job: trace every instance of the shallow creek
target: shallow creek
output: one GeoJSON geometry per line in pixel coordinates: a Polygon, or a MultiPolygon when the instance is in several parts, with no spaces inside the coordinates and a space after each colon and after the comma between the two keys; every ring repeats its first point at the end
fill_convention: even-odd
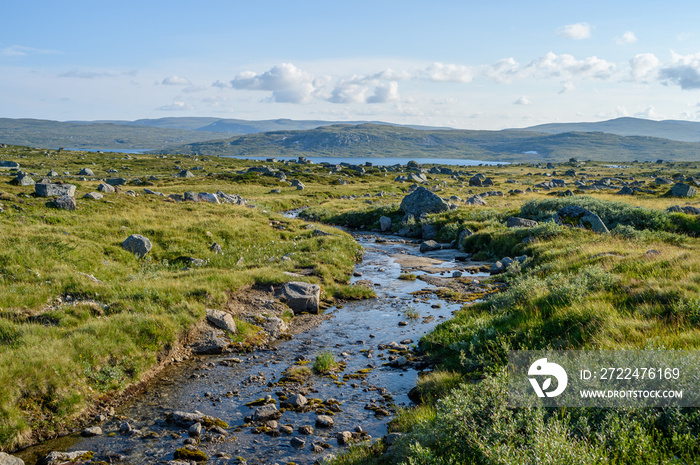
{"type": "MultiPolygon", "coordinates": [[[[417,365],[409,363],[399,368],[389,361],[397,356],[379,345],[402,341],[410,346],[459,308],[460,304],[441,301],[433,294],[417,297],[410,293],[431,287],[421,280],[412,281],[398,280],[402,268],[395,257],[410,255],[421,256],[416,245],[392,237],[367,234],[357,234],[356,239],[365,249],[364,259],[356,267],[354,281],[365,280],[371,281],[377,294],[377,299],[350,302],[326,311],[331,317],[310,330],[291,339],[275,343],[272,350],[259,350],[251,353],[195,357],[165,369],[136,400],[118,410],[116,416],[101,423],[104,435],[84,439],[76,435],[48,442],[19,454],[29,465],[51,450],[93,450],[97,459],[115,463],[136,464],[168,462],[188,437],[187,428],[166,423],[166,415],[174,411],[198,412],[220,418],[229,424],[228,435],[209,440],[205,437],[197,447],[209,457],[209,464],[243,463],[238,457],[244,458],[248,463],[311,464],[329,454],[336,454],[346,447],[338,444],[336,433],[344,431],[354,432],[358,426],[374,439],[385,435],[391,416],[377,415],[375,410],[382,409],[392,413],[394,406],[410,405],[407,393],[415,384],[419,373],[417,365]],[[340,411],[333,413],[333,428],[320,428],[315,425],[316,414],[313,410],[305,413],[286,410],[278,421],[280,425],[291,425],[294,433],[275,436],[256,434],[252,426],[244,427],[245,419],[256,410],[245,404],[270,395],[277,400],[279,392],[293,389],[283,386],[269,386],[281,378],[284,370],[302,359],[313,362],[316,355],[330,350],[337,360],[346,363],[345,370],[337,374],[339,383],[326,376],[312,376],[306,397],[324,400],[337,399],[340,411]],[[138,433],[120,433],[120,426],[126,420],[138,433]],[[313,435],[301,435],[297,428],[307,424],[314,428],[313,435]],[[302,448],[294,448],[290,441],[295,437],[306,441],[302,448]],[[354,374],[364,369],[363,376],[342,381],[345,374],[354,374]],[[313,445],[321,446],[323,452],[313,452],[313,445]],[[376,409],[365,409],[372,404],[376,409]]],[[[442,253],[429,270],[436,276],[451,277],[453,270],[461,270],[470,265],[456,252],[442,253]]]]}

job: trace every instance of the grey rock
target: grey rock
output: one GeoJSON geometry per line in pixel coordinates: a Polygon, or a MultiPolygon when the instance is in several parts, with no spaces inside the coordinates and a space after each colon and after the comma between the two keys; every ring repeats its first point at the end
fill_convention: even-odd
{"type": "Polygon", "coordinates": [[[268,192],[271,194],[279,194],[281,193],[281,189],[279,188],[274,188],[276,189],[272,189],[268,192]]]}
{"type": "Polygon", "coordinates": [[[55,198],[52,203],[53,207],[55,208],[72,211],[75,211],[77,207],[76,202],[74,197],[67,195],[63,195],[63,196],[55,198]]]}
{"type": "Polygon", "coordinates": [[[200,339],[192,346],[192,350],[197,354],[221,354],[230,344],[226,338],[224,332],[220,330],[212,330],[204,333],[200,339]]]}
{"type": "Polygon", "coordinates": [[[182,170],[174,176],[181,178],[192,178],[196,176],[191,172],[188,170],[182,170]]]}
{"type": "Polygon", "coordinates": [[[317,427],[325,428],[329,428],[333,427],[334,423],[334,421],[332,417],[327,415],[317,415],[315,423],[317,427]]]}
{"type": "Polygon", "coordinates": [[[466,227],[465,229],[461,231],[458,235],[457,242],[457,247],[460,251],[464,252],[463,244],[466,237],[470,236],[474,233],[466,227]]]}
{"type": "Polygon", "coordinates": [[[532,227],[538,225],[538,221],[523,218],[515,217],[511,217],[507,219],[506,225],[508,228],[521,227],[532,227]]]}
{"type": "Polygon", "coordinates": [[[590,230],[596,233],[609,233],[608,229],[598,215],[582,207],[574,205],[569,205],[558,211],[553,217],[554,221],[560,225],[564,225],[572,229],[572,227],[590,230]]]}
{"type": "Polygon", "coordinates": [[[97,190],[104,193],[112,193],[116,192],[115,188],[111,185],[106,183],[100,183],[98,186],[97,190]]]}
{"type": "Polygon", "coordinates": [[[320,285],[303,282],[289,282],[284,284],[278,292],[278,298],[286,302],[296,315],[303,312],[315,314],[319,314],[320,292],[320,285]]]}
{"type": "Polygon", "coordinates": [[[236,324],[231,314],[219,310],[213,309],[206,309],[207,320],[212,324],[220,329],[227,331],[233,334],[237,334],[237,329],[236,324]]]}
{"type": "Polygon", "coordinates": [[[400,208],[405,214],[417,217],[427,213],[437,213],[449,210],[449,205],[442,199],[439,196],[423,187],[418,187],[414,192],[404,197],[401,203],[400,208]]]}
{"type": "Polygon", "coordinates": [[[435,241],[431,240],[429,240],[421,243],[419,250],[422,253],[438,250],[439,250],[443,247],[440,244],[435,241]]]}
{"type": "Polygon", "coordinates": [[[71,197],[75,195],[76,190],[76,186],[71,184],[64,184],[42,183],[35,183],[35,192],[37,196],[42,197],[62,196],[67,195],[71,197]]]}
{"type": "Polygon", "coordinates": [[[390,218],[385,216],[381,216],[379,221],[380,223],[380,227],[383,232],[390,231],[392,222],[390,218]]]}
{"type": "Polygon", "coordinates": [[[684,183],[677,183],[668,191],[667,195],[675,197],[680,197],[685,198],[694,197],[698,191],[693,187],[684,183]]]}
{"type": "Polygon", "coordinates": [[[103,434],[103,433],[102,429],[98,426],[93,426],[95,427],[90,427],[86,428],[81,431],[81,435],[85,437],[90,437],[99,436],[103,434]]]}
{"type": "Polygon", "coordinates": [[[128,433],[132,431],[132,427],[129,422],[125,421],[123,422],[122,422],[119,429],[121,433],[128,433]]]}
{"type": "Polygon", "coordinates": [[[483,182],[485,178],[482,174],[478,174],[474,176],[469,180],[469,186],[476,187],[481,187],[483,186],[483,182]]]}
{"type": "Polygon", "coordinates": [[[147,254],[152,249],[152,245],[150,240],[144,236],[137,234],[131,234],[122,244],[122,248],[132,253],[140,258],[147,254]]]}
{"type": "Polygon", "coordinates": [[[403,436],[403,435],[404,434],[395,432],[396,433],[390,433],[386,435],[384,442],[388,445],[393,445],[397,440],[403,436]]]}
{"type": "Polygon", "coordinates": [[[278,431],[283,434],[287,434],[288,435],[293,433],[293,429],[291,426],[285,425],[281,425],[280,427],[279,425],[278,431]]]}
{"type": "Polygon", "coordinates": [[[219,243],[214,242],[210,247],[210,250],[214,252],[216,254],[223,254],[222,248],[219,243]]]}
{"type": "Polygon", "coordinates": [[[288,326],[286,322],[280,318],[271,316],[265,318],[265,320],[262,324],[263,329],[273,338],[277,338],[284,332],[288,330],[288,326]]]}
{"type": "Polygon", "coordinates": [[[83,198],[88,199],[95,200],[99,200],[103,199],[103,195],[101,193],[97,192],[89,192],[84,195],[83,198]]]}
{"type": "Polygon", "coordinates": [[[11,184],[21,186],[28,186],[35,185],[35,181],[32,177],[25,173],[18,174],[15,178],[10,181],[11,184]]]}
{"type": "Polygon", "coordinates": [[[37,462],[37,465],[62,465],[66,463],[83,463],[88,461],[93,455],[92,451],[80,450],[82,451],[66,452],[53,451],[37,462]]]}
{"type": "Polygon", "coordinates": [[[300,408],[305,406],[308,402],[306,398],[306,397],[301,394],[296,394],[290,397],[289,397],[285,400],[285,404],[289,405],[294,408],[300,408]]]}
{"type": "Polygon", "coordinates": [[[295,448],[300,449],[304,448],[306,443],[303,439],[297,437],[293,437],[290,441],[291,446],[295,448]]]}
{"type": "Polygon", "coordinates": [[[345,431],[337,433],[336,438],[339,445],[344,445],[348,444],[352,442],[353,436],[351,432],[347,431],[345,431]]]}
{"type": "Polygon", "coordinates": [[[187,201],[199,202],[199,198],[197,193],[192,191],[188,191],[184,193],[184,199],[187,201]]]}
{"type": "Polygon", "coordinates": [[[46,176],[51,177],[55,177],[59,176],[59,173],[54,170],[50,170],[46,175],[46,176]]]}
{"type": "Polygon", "coordinates": [[[263,421],[276,420],[280,418],[282,414],[280,413],[275,404],[266,404],[256,408],[253,418],[256,421],[263,421]]]}
{"type": "Polygon", "coordinates": [[[207,424],[223,424],[224,422],[219,418],[199,413],[195,413],[180,411],[175,411],[167,415],[166,422],[184,427],[188,427],[196,423],[207,424]]]}
{"type": "Polygon", "coordinates": [[[616,193],[616,195],[633,195],[634,193],[633,189],[628,186],[624,186],[621,190],[616,193]]]}
{"type": "Polygon", "coordinates": [[[112,186],[116,186],[125,185],[127,181],[126,179],[121,177],[116,177],[118,178],[109,178],[105,180],[106,183],[112,186]]]}
{"type": "Polygon", "coordinates": [[[191,437],[196,438],[201,436],[203,428],[201,423],[197,422],[190,426],[188,430],[188,435],[191,437]]]}
{"type": "Polygon", "coordinates": [[[486,206],[488,205],[487,203],[481,196],[477,195],[474,195],[470,197],[464,202],[468,205],[486,206]]]}
{"type": "Polygon", "coordinates": [[[221,191],[217,191],[216,195],[221,203],[225,203],[243,206],[247,205],[247,201],[240,196],[236,194],[227,194],[221,191]]]}
{"type": "Polygon", "coordinates": [[[421,230],[421,235],[423,240],[431,240],[436,238],[438,232],[436,228],[430,224],[423,224],[421,230]]]}
{"type": "Polygon", "coordinates": [[[78,175],[83,176],[95,176],[94,172],[89,168],[82,168],[78,173],[78,175]]]}
{"type": "Polygon", "coordinates": [[[0,452],[0,465],[24,465],[25,462],[21,459],[17,457],[8,454],[4,452],[0,452]]]}
{"type": "Polygon", "coordinates": [[[311,435],[314,433],[314,429],[312,426],[308,425],[303,425],[298,428],[298,432],[301,434],[306,435],[311,435]]]}
{"type": "Polygon", "coordinates": [[[199,193],[197,197],[200,202],[207,202],[217,204],[221,203],[220,202],[218,197],[216,194],[208,193],[199,193]]]}
{"type": "Polygon", "coordinates": [[[0,161],[0,168],[20,168],[20,167],[19,163],[13,161],[9,161],[4,160],[0,161]]]}

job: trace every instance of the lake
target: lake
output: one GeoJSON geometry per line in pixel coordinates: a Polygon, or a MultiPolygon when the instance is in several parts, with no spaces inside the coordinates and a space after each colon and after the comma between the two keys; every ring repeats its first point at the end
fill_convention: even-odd
{"type": "MultiPolygon", "coordinates": [[[[465,166],[494,165],[509,164],[505,162],[481,161],[477,160],[446,158],[415,158],[393,157],[305,157],[315,164],[327,163],[334,164],[347,163],[356,165],[360,165],[369,162],[376,166],[404,165],[410,161],[414,161],[419,164],[431,164],[444,165],[465,166]]],[[[264,161],[273,157],[255,156],[248,157],[229,157],[239,159],[264,161]]],[[[274,157],[279,161],[296,161],[298,157],[274,157]]]]}

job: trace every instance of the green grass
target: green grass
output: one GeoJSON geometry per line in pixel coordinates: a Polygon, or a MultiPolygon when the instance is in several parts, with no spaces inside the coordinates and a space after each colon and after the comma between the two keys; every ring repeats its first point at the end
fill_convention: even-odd
{"type": "Polygon", "coordinates": [[[327,374],[337,369],[338,364],[333,353],[329,351],[326,351],[316,356],[313,365],[313,369],[316,373],[323,374],[327,374]]]}

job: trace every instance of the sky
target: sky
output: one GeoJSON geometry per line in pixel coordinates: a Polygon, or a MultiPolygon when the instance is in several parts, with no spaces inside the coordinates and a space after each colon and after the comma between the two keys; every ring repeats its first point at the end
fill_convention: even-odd
{"type": "Polygon", "coordinates": [[[694,1],[490,1],[302,1],[177,0],[63,1],[28,0],[5,2],[0,30],[0,117],[68,120],[124,120],[186,116],[201,116],[255,120],[284,118],[342,121],[375,121],[472,129],[503,129],[555,122],[599,121],[626,116],[660,120],[668,119],[700,121],[700,2],[694,1]]]}

